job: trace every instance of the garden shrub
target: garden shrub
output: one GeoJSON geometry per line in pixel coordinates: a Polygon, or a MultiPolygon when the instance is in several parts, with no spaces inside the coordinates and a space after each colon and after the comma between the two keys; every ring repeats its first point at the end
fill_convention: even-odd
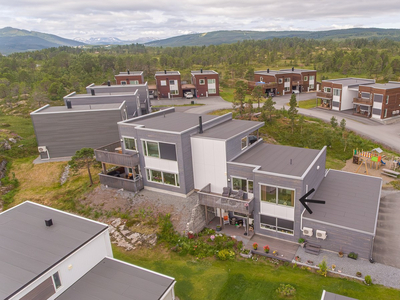
{"type": "Polygon", "coordinates": [[[217,255],[218,259],[222,260],[223,261],[229,260],[234,258],[235,257],[235,253],[232,250],[224,249],[220,251],[219,251],[217,255]]]}
{"type": "Polygon", "coordinates": [[[280,284],[280,287],[275,291],[278,293],[282,296],[294,296],[296,292],[296,288],[289,284],[280,284]]]}
{"type": "Polygon", "coordinates": [[[365,283],[369,285],[372,284],[372,280],[370,275],[366,275],[365,278],[365,283]]]}

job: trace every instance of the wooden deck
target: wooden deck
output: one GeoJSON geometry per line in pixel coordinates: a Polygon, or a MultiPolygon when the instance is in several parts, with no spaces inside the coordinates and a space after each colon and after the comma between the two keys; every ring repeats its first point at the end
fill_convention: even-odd
{"type": "Polygon", "coordinates": [[[122,189],[133,192],[137,192],[143,189],[144,188],[143,179],[139,177],[135,179],[127,179],[120,177],[118,177],[102,174],[103,173],[99,174],[100,182],[102,184],[112,188],[118,189],[122,189]]]}
{"type": "Polygon", "coordinates": [[[135,166],[139,164],[139,153],[125,154],[120,153],[117,149],[121,147],[120,142],[116,142],[111,144],[103,146],[99,148],[94,150],[97,162],[99,161],[103,163],[107,163],[119,166],[129,167],[133,168],[135,166]]]}

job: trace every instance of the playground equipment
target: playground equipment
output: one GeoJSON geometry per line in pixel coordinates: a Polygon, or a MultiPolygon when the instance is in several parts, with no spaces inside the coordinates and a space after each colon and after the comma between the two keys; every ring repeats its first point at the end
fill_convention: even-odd
{"type": "Polygon", "coordinates": [[[368,176],[368,163],[371,169],[374,165],[376,169],[379,169],[382,164],[386,165],[387,164],[382,162],[382,151],[380,148],[376,148],[371,151],[366,151],[357,149],[353,149],[353,163],[361,165],[357,168],[356,173],[360,170],[363,165],[364,165],[366,169],[366,173],[368,176]]]}

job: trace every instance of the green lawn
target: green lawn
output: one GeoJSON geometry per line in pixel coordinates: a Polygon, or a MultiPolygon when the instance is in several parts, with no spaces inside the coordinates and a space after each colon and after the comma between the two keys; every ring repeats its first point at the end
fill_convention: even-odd
{"type": "MultiPolygon", "coordinates": [[[[299,108],[303,108],[308,109],[316,107],[316,99],[309,99],[311,100],[298,101],[298,106],[299,108]]],[[[318,103],[319,106],[321,104],[321,100],[319,98],[318,103]]]]}
{"type": "Polygon", "coordinates": [[[220,261],[213,259],[198,260],[192,256],[179,256],[174,253],[166,253],[160,245],[152,250],[137,250],[127,253],[113,246],[114,256],[119,259],[174,277],[177,282],[175,288],[176,295],[182,300],[224,299],[235,300],[249,299],[253,300],[260,299],[287,299],[279,297],[275,290],[283,283],[293,285],[296,289],[296,295],[289,299],[320,299],[323,289],[358,299],[400,299],[400,290],[391,289],[378,285],[367,286],[361,283],[340,278],[324,277],[296,267],[280,265],[275,265],[260,257],[258,261],[240,259],[233,261],[220,261]]]}
{"type": "MultiPolygon", "coordinates": [[[[236,89],[232,88],[225,87],[220,90],[220,96],[226,101],[230,102],[234,102],[234,94],[235,90],[236,89]]],[[[246,101],[252,97],[250,95],[246,95],[246,101]]],[[[263,100],[265,99],[260,99],[263,100]]]]}

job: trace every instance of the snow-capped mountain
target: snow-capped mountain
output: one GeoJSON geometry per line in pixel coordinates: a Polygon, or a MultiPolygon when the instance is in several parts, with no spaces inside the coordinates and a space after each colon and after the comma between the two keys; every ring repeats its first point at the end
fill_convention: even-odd
{"type": "Polygon", "coordinates": [[[123,45],[135,43],[144,43],[156,40],[155,38],[147,37],[140,38],[133,40],[122,40],[118,38],[114,37],[92,37],[90,38],[74,38],[75,41],[77,41],[88,44],[93,45],[123,45]]]}

